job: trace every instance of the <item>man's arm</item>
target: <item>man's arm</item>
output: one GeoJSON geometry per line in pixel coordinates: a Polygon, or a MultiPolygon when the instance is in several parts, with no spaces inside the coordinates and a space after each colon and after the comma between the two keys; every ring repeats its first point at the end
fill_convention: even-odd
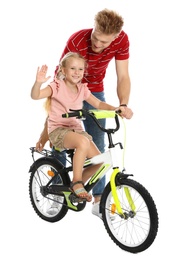
{"type": "Polygon", "coordinates": [[[47,128],[48,128],[47,119],[47,117],[44,125],[44,128],[37,143],[36,144],[36,150],[42,151],[42,150],[44,147],[46,143],[49,139],[47,128]]]}
{"type": "Polygon", "coordinates": [[[128,59],[126,60],[116,60],[116,65],[117,83],[117,95],[120,103],[120,108],[122,112],[121,115],[126,118],[129,119],[133,116],[133,112],[132,111],[129,107],[128,109],[128,104],[130,95],[131,83],[128,68],[128,59]],[[121,105],[125,105],[123,106],[121,106],[121,105]]]}

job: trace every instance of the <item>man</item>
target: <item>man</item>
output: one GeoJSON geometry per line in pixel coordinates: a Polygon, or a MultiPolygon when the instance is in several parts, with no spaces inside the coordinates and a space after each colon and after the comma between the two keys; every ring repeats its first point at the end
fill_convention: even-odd
{"type": "MultiPolygon", "coordinates": [[[[87,70],[82,81],[84,83],[88,83],[88,87],[95,96],[105,102],[103,82],[109,62],[114,58],[115,60],[115,66],[117,78],[117,94],[121,111],[121,116],[127,119],[131,118],[133,114],[132,110],[128,108],[128,104],[130,93],[130,79],[128,70],[129,50],[129,40],[127,34],[122,29],[124,23],[122,17],[114,11],[105,9],[96,14],[94,28],[88,29],[84,29],[74,33],[68,40],[60,59],[69,51],[80,53],[87,61],[88,65],[87,70]]],[[[85,130],[93,137],[93,140],[101,152],[104,152],[105,145],[104,140],[104,134],[89,118],[84,121],[85,130]]],[[[99,204],[105,185],[105,177],[103,177],[93,190],[94,204],[93,202],[92,213],[100,218],[102,217],[99,211],[99,204]]],[[[48,139],[47,126],[45,123],[45,127],[36,146],[37,149],[42,149],[48,139]]],[[[83,106],[87,109],[92,108],[86,101],[83,106]]],[[[105,120],[101,118],[100,123],[105,127],[105,120]]]]}

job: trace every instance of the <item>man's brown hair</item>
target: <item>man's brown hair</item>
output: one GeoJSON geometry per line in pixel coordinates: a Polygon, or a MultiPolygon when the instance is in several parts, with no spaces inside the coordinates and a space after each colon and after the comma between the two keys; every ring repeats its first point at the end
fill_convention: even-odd
{"type": "Polygon", "coordinates": [[[95,25],[96,27],[101,33],[109,35],[112,34],[119,34],[122,29],[124,23],[123,19],[119,14],[112,10],[105,9],[99,12],[95,15],[95,25]]]}

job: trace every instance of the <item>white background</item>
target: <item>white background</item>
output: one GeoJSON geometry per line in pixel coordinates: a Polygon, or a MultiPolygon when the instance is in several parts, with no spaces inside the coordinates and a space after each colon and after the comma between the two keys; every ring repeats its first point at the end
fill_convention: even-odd
{"type": "MultiPolygon", "coordinates": [[[[176,27],[177,23],[175,1],[153,0],[146,1],[136,0],[83,1],[79,0],[72,1],[40,0],[33,1],[17,0],[7,0],[0,3],[0,50],[1,92],[1,179],[0,192],[1,196],[0,213],[1,218],[0,223],[1,250],[0,254],[2,259],[61,259],[94,259],[103,258],[145,259],[161,254],[165,258],[176,254],[174,236],[177,229],[176,222],[176,209],[177,205],[175,192],[176,164],[176,87],[176,64],[177,52],[176,27]],[[78,213],[69,211],[63,220],[54,224],[43,221],[34,213],[29,200],[28,187],[29,175],[28,171],[32,161],[29,147],[34,146],[43,127],[45,116],[43,101],[37,101],[31,100],[30,95],[31,88],[34,81],[37,67],[47,63],[49,67],[49,75],[53,76],[53,72],[68,38],[71,34],[80,29],[93,27],[95,14],[104,8],[114,9],[124,17],[124,30],[129,35],[130,45],[130,73],[132,84],[131,96],[129,105],[135,113],[130,121],[126,120],[127,134],[126,159],[125,165],[129,173],[133,173],[135,179],[144,185],[154,198],[159,214],[159,231],[156,239],[152,246],[144,252],[134,255],[123,251],[109,238],[101,220],[91,214],[91,203],[87,205],[84,211],[78,213]]],[[[111,62],[106,75],[105,84],[106,97],[108,102],[116,105],[116,80],[114,66],[114,62],[111,62]]]]}

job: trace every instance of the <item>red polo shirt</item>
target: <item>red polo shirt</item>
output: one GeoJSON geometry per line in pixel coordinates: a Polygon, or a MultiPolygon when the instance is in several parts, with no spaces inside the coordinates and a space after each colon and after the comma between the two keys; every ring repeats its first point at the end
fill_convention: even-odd
{"type": "Polygon", "coordinates": [[[87,61],[88,67],[84,75],[82,82],[84,83],[88,83],[88,88],[93,92],[99,92],[103,91],[103,82],[109,62],[114,58],[117,60],[124,60],[129,58],[129,42],[127,34],[123,30],[115,40],[111,42],[111,44],[100,53],[96,53],[92,51],[91,46],[91,34],[93,29],[84,29],[77,32],[70,36],[65,47],[63,52],[61,58],[68,52],[77,52],[81,54],[87,61]]]}

